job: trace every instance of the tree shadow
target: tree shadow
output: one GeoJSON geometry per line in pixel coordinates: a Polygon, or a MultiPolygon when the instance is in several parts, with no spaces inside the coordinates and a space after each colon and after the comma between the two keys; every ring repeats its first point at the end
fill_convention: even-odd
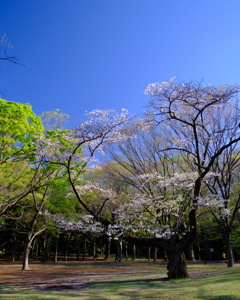
{"type": "Polygon", "coordinates": [[[225,295],[214,296],[210,296],[208,295],[206,290],[203,288],[201,288],[198,293],[198,299],[207,300],[239,300],[240,298],[239,296],[225,295]]]}

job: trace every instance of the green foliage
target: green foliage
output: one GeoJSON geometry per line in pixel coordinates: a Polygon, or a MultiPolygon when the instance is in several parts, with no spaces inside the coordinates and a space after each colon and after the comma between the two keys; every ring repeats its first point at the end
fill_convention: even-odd
{"type": "Polygon", "coordinates": [[[43,127],[41,121],[41,119],[34,114],[30,105],[26,104],[12,102],[1,99],[0,100],[0,157],[3,159],[19,152],[20,149],[24,151],[28,150],[29,148],[32,149],[32,142],[35,138],[37,134],[38,136],[43,131],[43,127]]]}
{"type": "Polygon", "coordinates": [[[59,178],[55,178],[51,183],[50,190],[50,194],[47,202],[46,205],[47,210],[52,214],[60,215],[62,217],[66,217],[71,216],[72,218],[76,217],[76,211],[78,210],[79,204],[75,196],[71,193],[71,189],[70,184],[66,177],[64,176],[60,176],[59,178]]]}

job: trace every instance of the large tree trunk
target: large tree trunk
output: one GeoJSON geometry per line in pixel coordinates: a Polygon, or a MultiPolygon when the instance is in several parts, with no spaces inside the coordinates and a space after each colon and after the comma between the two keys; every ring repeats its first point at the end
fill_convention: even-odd
{"type": "Polygon", "coordinates": [[[189,276],[187,269],[186,261],[184,253],[194,241],[198,234],[195,228],[181,239],[178,239],[178,237],[173,237],[172,239],[152,238],[140,238],[129,234],[125,234],[125,238],[131,241],[135,244],[147,247],[160,247],[166,251],[168,260],[168,279],[184,278],[188,278],[189,276]]]}
{"type": "Polygon", "coordinates": [[[184,278],[188,278],[189,276],[187,269],[186,261],[184,253],[181,251],[176,249],[176,251],[173,250],[169,255],[168,270],[168,278],[171,279],[184,278]]]}

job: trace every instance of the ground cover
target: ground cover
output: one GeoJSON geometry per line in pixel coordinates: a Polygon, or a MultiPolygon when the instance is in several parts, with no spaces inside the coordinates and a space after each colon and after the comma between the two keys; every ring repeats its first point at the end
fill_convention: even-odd
{"type": "Polygon", "coordinates": [[[225,263],[208,263],[205,265],[202,263],[188,263],[188,268],[191,278],[184,280],[174,280],[168,281],[166,272],[166,263],[162,261],[154,262],[149,262],[145,260],[129,261],[125,261],[122,263],[115,263],[113,260],[109,261],[97,261],[75,262],[71,261],[67,262],[30,263],[31,270],[22,272],[20,263],[1,261],[0,266],[0,299],[8,300],[15,299],[49,299],[62,300],[75,299],[94,300],[98,299],[103,300],[153,299],[180,300],[184,299],[221,300],[240,300],[240,265],[238,264],[233,268],[227,268],[225,263]]]}

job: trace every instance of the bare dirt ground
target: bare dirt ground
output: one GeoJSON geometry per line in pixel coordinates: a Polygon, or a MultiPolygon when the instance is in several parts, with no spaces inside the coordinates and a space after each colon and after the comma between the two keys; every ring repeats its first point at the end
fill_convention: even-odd
{"type": "Polygon", "coordinates": [[[124,273],[122,269],[114,268],[107,264],[103,267],[96,263],[96,267],[91,263],[87,264],[79,262],[60,262],[56,263],[34,263],[30,264],[30,269],[26,271],[21,271],[21,264],[17,263],[0,263],[0,285],[5,287],[14,288],[20,288],[29,289],[33,288],[46,289],[74,289],[85,288],[88,282],[97,281],[102,275],[109,276],[113,274],[124,273]]]}
{"type": "MultiPolygon", "coordinates": [[[[105,280],[110,279],[118,275],[131,274],[136,274],[141,268],[141,272],[149,272],[150,269],[158,269],[166,270],[166,275],[157,280],[163,280],[167,278],[166,262],[158,262],[153,265],[146,263],[128,264],[130,263],[116,263],[113,261],[105,261],[89,262],[74,261],[63,262],[61,261],[56,263],[52,262],[45,263],[35,262],[30,262],[30,270],[26,271],[21,271],[21,262],[0,261],[0,284],[2,287],[15,289],[19,288],[28,289],[52,290],[73,289],[78,289],[87,288],[89,282],[102,281],[104,276],[105,280]]],[[[191,279],[197,279],[212,276],[217,273],[214,271],[191,271],[191,263],[189,269],[191,279]]]]}

